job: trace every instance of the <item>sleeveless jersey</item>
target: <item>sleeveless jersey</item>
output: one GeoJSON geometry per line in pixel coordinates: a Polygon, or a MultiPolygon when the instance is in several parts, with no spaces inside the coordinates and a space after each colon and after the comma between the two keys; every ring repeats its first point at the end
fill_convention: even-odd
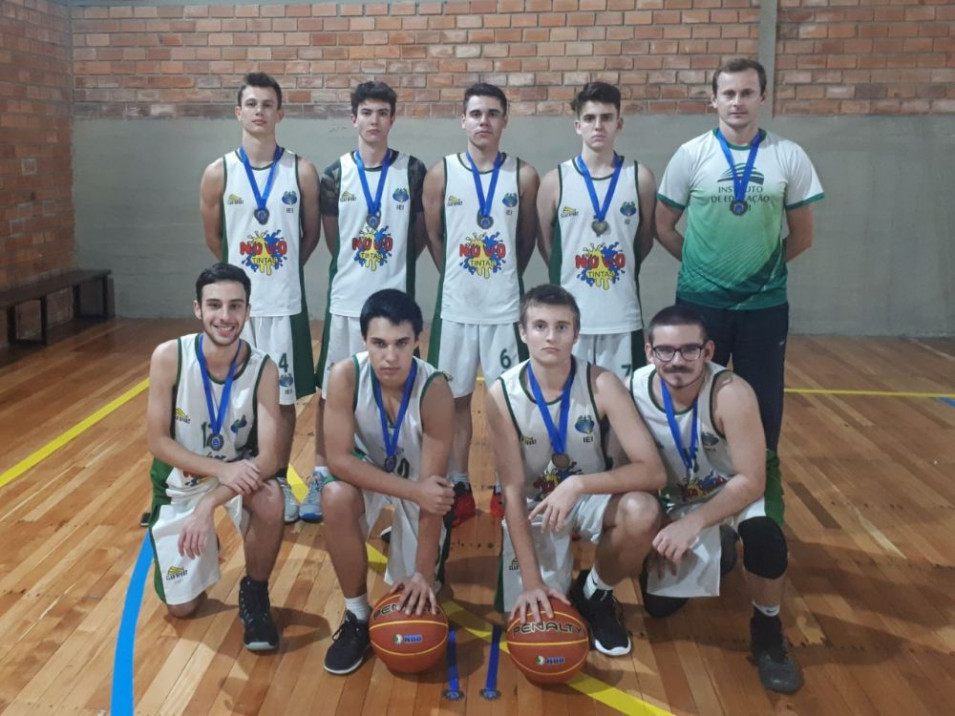
{"type": "MultiPolygon", "coordinates": [[[[383,467],[387,456],[382,431],[380,415],[373,388],[375,379],[367,351],[356,354],[352,359],[356,372],[356,384],[354,410],[356,430],[356,447],[378,467],[383,467]]],[[[407,479],[418,480],[420,476],[423,435],[423,420],[421,410],[421,403],[432,380],[444,378],[444,374],[421,359],[413,358],[417,365],[417,373],[399,435],[396,457],[398,461],[395,473],[407,479]]],[[[395,428],[389,417],[389,432],[395,428]]]]}
{"type": "MultiPolygon", "coordinates": [[[[520,442],[525,479],[525,497],[530,504],[544,499],[564,479],[573,475],[601,472],[607,468],[602,441],[599,415],[591,389],[591,364],[575,357],[576,371],[570,394],[571,403],[566,440],[566,454],[571,458],[571,465],[566,469],[558,469],[550,459],[554,453],[546,426],[526,379],[529,361],[525,361],[505,372],[500,378],[508,408],[520,442]]],[[[548,409],[555,426],[559,426],[560,398],[548,403],[548,409]]]]}
{"type": "MultiPolygon", "coordinates": [[[[411,238],[412,209],[408,170],[410,156],[390,150],[392,158],[381,200],[381,220],[376,230],[366,224],[368,209],[353,151],[344,155],[339,159],[341,170],[338,203],[338,219],[339,242],[329,267],[329,312],[338,315],[358,317],[364,303],[371,291],[393,288],[409,293],[413,292],[414,268],[416,257],[411,238]]],[[[381,175],[380,168],[365,170],[368,187],[374,200],[381,175]]]]}
{"type": "MultiPolygon", "coordinates": [[[[489,325],[516,322],[519,317],[521,286],[516,245],[519,213],[519,159],[505,154],[500,170],[490,213],[494,223],[489,229],[483,229],[476,223],[480,207],[470,167],[460,155],[450,155],[444,158],[445,176],[443,218],[445,258],[440,287],[440,318],[461,323],[489,325]]],[[[485,197],[489,188],[491,171],[481,173],[485,197]]]]}
{"type": "MultiPolygon", "coordinates": [[[[251,316],[291,316],[302,312],[304,299],[300,255],[301,226],[300,222],[301,192],[298,181],[296,155],[286,149],[281,156],[267,204],[270,215],[265,224],[260,224],[253,215],[257,205],[243,164],[236,151],[224,156],[225,188],[222,199],[223,213],[223,255],[229,263],[243,268],[253,284],[250,299],[251,316]]],[[[253,170],[260,192],[264,190],[271,165],[253,170]]]]}
{"type": "MultiPolygon", "coordinates": [[[[638,278],[640,259],[633,246],[640,219],[637,189],[636,164],[624,160],[613,196],[605,218],[609,230],[598,236],[592,227],[595,215],[585,180],[574,160],[568,160],[559,165],[560,190],[549,270],[551,282],[562,286],[575,297],[581,313],[581,332],[587,334],[625,333],[639,330],[642,326],[638,278]]],[[[598,202],[602,205],[610,184],[610,176],[594,180],[598,202]]]]}
{"type": "MultiPolygon", "coordinates": [[[[257,391],[263,368],[268,358],[265,353],[251,347],[246,362],[238,367],[233,383],[228,407],[222,425],[223,447],[217,451],[208,446],[211,436],[210,421],[198,356],[200,334],[191,334],[178,339],[179,358],[177,379],[174,388],[173,412],[169,435],[186,449],[193,453],[230,462],[249,458],[257,453],[257,391]]],[[[209,476],[190,474],[154,458],[151,473],[155,504],[168,503],[170,499],[186,499],[207,492],[209,476]]],[[[214,408],[218,411],[224,383],[211,378],[214,408]]]]}
{"type": "MultiPolygon", "coordinates": [[[[630,390],[637,408],[655,441],[663,461],[667,476],[667,484],[662,493],[666,510],[686,504],[706,500],[713,496],[736,472],[731,460],[728,444],[724,435],[715,427],[713,417],[713,385],[716,377],[727,369],[709,362],[705,379],[698,397],[698,446],[692,472],[688,474],[673,439],[664,407],[658,403],[652,391],[652,381],[657,369],[651,364],[640,368],[630,376],[630,390]]],[[[690,408],[675,415],[683,446],[688,448],[691,440],[693,410],[690,408]]]]}

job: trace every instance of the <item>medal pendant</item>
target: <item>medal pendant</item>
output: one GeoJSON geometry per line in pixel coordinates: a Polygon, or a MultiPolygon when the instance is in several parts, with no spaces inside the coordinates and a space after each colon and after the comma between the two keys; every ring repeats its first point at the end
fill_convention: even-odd
{"type": "Polygon", "coordinates": [[[269,210],[266,208],[260,208],[253,211],[254,218],[262,225],[266,224],[269,218],[270,214],[269,210]]]}
{"type": "Polygon", "coordinates": [[[389,455],[385,459],[383,467],[384,471],[390,473],[394,472],[397,465],[397,458],[393,455],[389,455]]]}
{"type": "Polygon", "coordinates": [[[477,223],[481,229],[485,230],[489,229],[493,226],[494,220],[490,215],[485,215],[479,212],[477,216],[477,223]]]}
{"type": "Polygon", "coordinates": [[[571,459],[566,453],[556,453],[552,455],[551,461],[555,467],[560,470],[565,470],[569,468],[571,464],[571,459]]]}
{"type": "Polygon", "coordinates": [[[379,213],[369,213],[366,220],[366,224],[372,229],[377,229],[380,224],[381,218],[379,213]]]}
{"type": "Polygon", "coordinates": [[[220,434],[215,434],[209,437],[209,447],[215,451],[219,451],[223,448],[224,444],[224,437],[220,434]]]}
{"type": "Polygon", "coordinates": [[[730,205],[730,209],[732,213],[736,216],[741,216],[745,214],[748,210],[749,206],[747,200],[734,200],[730,205]]]}
{"type": "Polygon", "coordinates": [[[597,236],[599,236],[605,233],[609,230],[609,226],[608,222],[601,220],[594,220],[591,225],[593,230],[597,236]]]}

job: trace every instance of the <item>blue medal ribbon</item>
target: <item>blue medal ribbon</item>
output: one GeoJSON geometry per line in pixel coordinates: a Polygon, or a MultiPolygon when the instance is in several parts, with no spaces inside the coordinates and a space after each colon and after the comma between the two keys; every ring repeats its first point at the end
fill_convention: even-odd
{"type": "Polygon", "coordinates": [[[254,213],[255,218],[260,224],[264,224],[268,221],[269,213],[266,205],[272,189],[279,160],[284,152],[282,147],[276,146],[264,191],[260,192],[248,157],[243,147],[239,148],[238,153],[244,167],[253,193],[257,208],[254,213]]]}
{"type": "Polygon", "coordinates": [[[716,136],[732,173],[734,189],[734,203],[731,209],[734,214],[741,215],[746,211],[747,206],[745,200],[746,193],[753,169],[759,146],[762,139],[762,133],[758,131],[750,146],[748,156],[742,176],[738,174],[732,153],[726,139],[717,128],[716,136]],[[742,207],[739,211],[734,206],[742,207]]]}
{"type": "Polygon", "coordinates": [[[221,432],[222,425],[228,409],[234,377],[236,372],[239,354],[241,350],[241,340],[230,365],[221,396],[218,412],[216,411],[213,399],[211,382],[205,357],[203,351],[203,345],[204,333],[198,339],[198,358],[207,406],[211,434],[208,443],[211,448],[217,452],[225,445],[221,432]]]}
{"type": "MultiPolygon", "coordinates": [[[[604,224],[620,174],[622,165],[622,158],[614,152],[614,168],[608,190],[601,205],[597,196],[593,179],[581,155],[575,158],[575,164],[583,176],[595,214],[595,231],[597,223],[604,224]]],[[[603,230],[596,233],[601,234],[608,228],[604,226],[603,230]]]]}
{"type": "MultiPolygon", "coordinates": [[[[372,198],[366,175],[366,171],[364,163],[360,154],[360,150],[356,150],[354,154],[360,181],[368,210],[369,217],[380,217],[381,209],[381,201],[392,156],[390,148],[386,153],[385,157],[381,166],[381,171],[374,201],[372,198]]],[[[377,228],[375,225],[371,228],[377,228]]]]}
{"type": "Polygon", "coordinates": [[[661,391],[668,423],[675,446],[687,471],[688,479],[694,471],[698,442],[698,400],[694,399],[693,406],[691,437],[690,445],[688,450],[684,448],[681,432],[677,424],[672,400],[665,381],[659,376],[661,391]]]}
{"type": "Polygon", "coordinates": [[[528,381],[548,433],[552,448],[555,456],[566,455],[566,441],[570,403],[570,394],[576,371],[576,361],[572,359],[570,372],[562,390],[559,411],[559,426],[555,426],[540,387],[534,374],[531,363],[527,364],[528,381]]]}
{"type": "Polygon", "coordinates": [[[374,395],[379,411],[386,456],[384,468],[388,472],[395,470],[398,441],[404,417],[410,401],[410,397],[417,372],[417,362],[413,359],[409,374],[406,379],[398,412],[396,418],[394,432],[389,431],[387,413],[384,407],[380,384],[373,374],[373,385],[374,395]]]}
{"type": "Polygon", "coordinates": [[[466,156],[469,163],[473,178],[479,203],[479,225],[483,228],[490,228],[492,222],[485,226],[480,219],[489,220],[493,204],[493,199],[500,171],[504,158],[502,153],[498,152],[493,165],[491,177],[486,198],[481,180],[480,172],[469,152],[466,152],[466,156]]]}

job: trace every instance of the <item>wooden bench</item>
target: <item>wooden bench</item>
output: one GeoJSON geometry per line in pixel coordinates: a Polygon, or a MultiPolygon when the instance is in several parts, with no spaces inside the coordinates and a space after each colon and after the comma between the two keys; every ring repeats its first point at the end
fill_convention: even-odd
{"type": "Polygon", "coordinates": [[[72,288],[73,296],[73,318],[90,317],[105,319],[109,317],[108,285],[109,270],[73,270],[37,281],[16,286],[0,291],[0,310],[7,309],[7,321],[8,343],[12,345],[34,344],[39,343],[47,345],[49,341],[47,302],[49,295],[64,290],[72,288]],[[40,339],[23,339],[18,334],[16,306],[32,301],[40,301],[40,339]],[[101,312],[88,314],[83,312],[81,290],[82,286],[97,281],[101,284],[102,308],[101,312]]]}

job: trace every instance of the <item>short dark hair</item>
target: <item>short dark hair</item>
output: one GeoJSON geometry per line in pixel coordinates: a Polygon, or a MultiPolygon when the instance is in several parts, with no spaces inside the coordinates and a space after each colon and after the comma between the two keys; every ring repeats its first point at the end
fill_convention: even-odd
{"type": "Polygon", "coordinates": [[[579,116],[583,105],[589,102],[596,102],[614,105],[619,115],[621,108],[621,94],[618,88],[608,83],[599,81],[593,81],[585,84],[570,103],[572,110],[579,116]]]}
{"type": "Polygon", "coordinates": [[[352,92],[350,97],[352,114],[357,116],[359,106],[362,102],[370,99],[375,100],[386,101],[390,105],[391,115],[394,116],[396,110],[397,96],[396,92],[390,86],[384,82],[378,81],[367,81],[358,85],[352,92]]]}
{"type": "Polygon", "coordinates": [[[360,328],[363,339],[367,337],[368,328],[371,321],[376,318],[384,318],[396,326],[404,322],[411,323],[416,340],[419,336],[423,327],[423,319],[421,309],[413,299],[405,292],[395,289],[383,289],[374,293],[365,301],[360,314],[360,328]]]}
{"type": "Polygon", "coordinates": [[[241,284],[245,293],[246,303],[249,303],[251,288],[251,281],[244,271],[236,266],[224,263],[216,263],[201,272],[196,282],[196,300],[200,305],[202,301],[202,292],[205,286],[222,282],[236,282],[241,284]]]}
{"type": "Polygon", "coordinates": [[[676,304],[660,310],[652,319],[646,329],[646,340],[653,346],[653,335],[656,328],[664,326],[696,326],[700,329],[703,342],[706,343],[709,339],[708,333],[705,322],[701,314],[695,309],[684,304],[676,304]]]}
{"type": "Polygon", "coordinates": [[[580,325],[580,311],[577,303],[573,295],[561,286],[553,284],[541,284],[527,291],[520,300],[520,324],[526,327],[526,321],[528,310],[533,307],[540,305],[555,306],[562,306],[570,308],[574,316],[574,325],[575,331],[579,331],[580,325]]]}
{"type": "Polygon", "coordinates": [[[281,110],[282,104],[282,91],[278,82],[271,76],[263,72],[253,72],[245,75],[243,79],[237,95],[237,106],[242,106],[242,97],[244,90],[248,87],[271,88],[275,91],[277,98],[277,108],[281,110]]]}
{"type": "Polygon", "coordinates": [[[508,108],[508,104],[507,99],[503,91],[495,85],[483,82],[479,82],[472,85],[465,90],[463,102],[463,112],[467,113],[467,106],[470,98],[476,96],[485,96],[497,98],[501,103],[504,116],[507,116],[508,108]]]}
{"type": "Polygon", "coordinates": [[[758,75],[761,95],[765,95],[767,84],[767,77],[765,69],[762,64],[757,61],[746,58],[736,58],[726,62],[717,69],[712,78],[712,92],[716,97],[719,77],[722,73],[733,74],[750,70],[755,70],[758,75]]]}

